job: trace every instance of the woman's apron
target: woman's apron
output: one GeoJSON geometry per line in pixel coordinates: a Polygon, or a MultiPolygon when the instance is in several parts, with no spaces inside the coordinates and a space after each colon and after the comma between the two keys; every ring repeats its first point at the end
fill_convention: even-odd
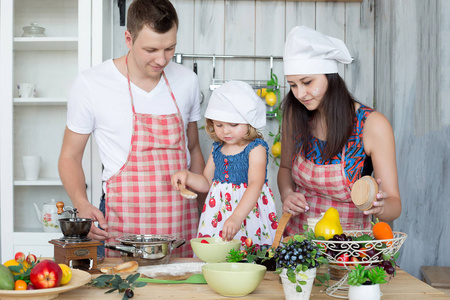
{"type": "Polygon", "coordinates": [[[306,159],[301,155],[297,155],[292,167],[292,176],[296,186],[296,192],[303,194],[310,209],[306,212],[291,218],[285,230],[285,235],[293,235],[303,231],[303,224],[307,224],[307,219],[313,217],[320,217],[322,212],[326,212],[328,208],[333,207],[338,210],[341,223],[346,223],[361,224],[363,229],[370,229],[370,216],[362,213],[354,204],[351,199],[351,189],[346,185],[345,166],[345,145],[342,154],[340,164],[320,165],[314,163],[306,159]]]}
{"type": "MultiPolygon", "coordinates": [[[[113,237],[107,242],[115,242],[114,238],[127,234],[163,234],[172,235],[178,238],[183,238],[187,241],[195,237],[198,224],[198,212],[196,200],[183,199],[178,192],[173,189],[170,182],[171,176],[176,172],[187,168],[186,146],[183,121],[181,113],[164,72],[162,74],[170,94],[177,109],[177,113],[165,115],[140,114],[135,112],[129,76],[127,67],[127,77],[133,113],[133,129],[130,150],[126,162],[117,173],[106,181],[106,218],[108,226],[108,233],[113,237]]],[[[186,245],[172,252],[172,256],[192,257],[192,251],[188,242],[186,245]]],[[[106,257],[120,256],[118,252],[106,249],[106,257]]]]}

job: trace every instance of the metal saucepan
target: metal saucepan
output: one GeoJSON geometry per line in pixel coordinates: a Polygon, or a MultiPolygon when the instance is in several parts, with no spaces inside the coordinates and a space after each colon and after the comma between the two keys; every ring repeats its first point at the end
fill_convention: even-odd
{"type": "Polygon", "coordinates": [[[169,235],[126,235],[115,239],[121,243],[119,244],[105,244],[105,247],[109,249],[120,251],[124,262],[133,260],[138,262],[140,266],[160,264],[167,264],[170,258],[172,250],[182,246],[185,242],[184,238],[177,240],[176,237],[169,235]]]}

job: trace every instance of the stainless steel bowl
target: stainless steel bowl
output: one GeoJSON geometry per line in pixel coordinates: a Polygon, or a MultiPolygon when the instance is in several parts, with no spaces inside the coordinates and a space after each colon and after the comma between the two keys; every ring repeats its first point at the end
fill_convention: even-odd
{"type": "Polygon", "coordinates": [[[185,243],[184,239],[177,239],[176,237],[169,235],[126,235],[115,239],[121,243],[119,244],[105,244],[105,247],[109,249],[120,251],[124,262],[134,260],[138,262],[140,266],[160,264],[167,264],[170,258],[172,250],[181,246],[185,243]]]}
{"type": "Polygon", "coordinates": [[[80,218],[64,218],[59,220],[61,230],[65,238],[72,239],[85,239],[90,231],[92,223],[92,219],[80,218]]]}

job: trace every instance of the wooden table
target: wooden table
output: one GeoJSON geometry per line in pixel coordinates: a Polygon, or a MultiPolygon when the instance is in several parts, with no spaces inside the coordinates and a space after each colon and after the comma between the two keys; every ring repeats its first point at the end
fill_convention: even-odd
{"type": "MultiPolygon", "coordinates": [[[[172,299],[228,299],[216,293],[206,284],[160,284],[148,283],[145,287],[135,289],[135,295],[133,299],[153,299],[157,298],[172,299]]],[[[382,284],[381,289],[383,293],[382,300],[393,299],[450,299],[450,298],[440,291],[415,278],[402,270],[398,270],[396,276],[387,284],[382,284]]],[[[262,282],[254,292],[244,297],[238,299],[284,299],[284,294],[282,286],[280,282],[279,275],[272,272],[267,272],[262,282]]],[[[106,289],[101,289],[85,286],[72,291],[67,292],[59,295],[56,299],[122,299],[122,294],[115,292],[112,294],[105,294],[106,289]]],[[[324,287],[318,287],[314,286],[312,292],[311,299],[326,299],[326,300],[339,299],[326,295],[324,287]]],[[[116,265],[122,261],[119,259],[106,259],[99,267],[116,265]]],[[[171,263],[191,262],[198,261],[197,259],[171,259],[171,263]]]]}

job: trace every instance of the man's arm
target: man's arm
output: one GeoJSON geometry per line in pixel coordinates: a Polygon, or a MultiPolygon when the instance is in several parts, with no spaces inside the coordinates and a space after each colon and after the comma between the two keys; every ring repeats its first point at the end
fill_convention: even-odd
{"type": "MultiPolygon", "coordinates": [[[[198,130],[197,126],[197,122],[189,122],[187,128],[188,148],[190,152],[191,158],[190,171],[197,174],[202,174],[205,167],[205,162],[201,150],[199,143],[198,130]]],[[[202,209],[206,195],[206,193],[202,194],[199,194],[197,198],[199,211],[202,209]]]]}
{"type": "MultiPolygon", "coordinates": [[[[91,204],[87,199],[85,177],[82,167],[82,161],[84,150],[90,135],[88,134],[79,134],[72,131],[66,127],[58,166],[60,177],[63,183],[65,189],[74,206],[79,212],[79,216],[85,218],[90,218],[98,222],[101,227],[106,229],[107,225],[106,221],[101,211],[93,206],[91,204]]],[[[103,240],[109,237],[107,233],[93,225],[89,234],[94,239],[99,240],[103,240]]]]}

